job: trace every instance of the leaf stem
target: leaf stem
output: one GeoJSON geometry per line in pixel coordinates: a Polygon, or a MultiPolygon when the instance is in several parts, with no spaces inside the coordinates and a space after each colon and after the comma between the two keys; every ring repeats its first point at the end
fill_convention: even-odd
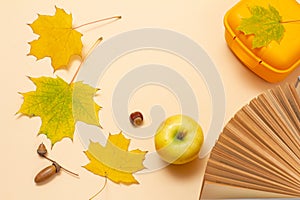
{"type": "Polygon", "coordinates": [[[83,64],[86,59],[91,53],[95,48],[103,39],[101,36],[100,38],[98,38],[91,48],[90,48],[88,52],[84,57],[76,71],[72,79],[69,84],[72,84],[77,76],[79,72],[79,71],[81,68],[83,64]]]}
{"type": "Polygon", "coordinates": [[[279,23],[295,23],[300,22],[300,20],[290,20],[286,21],[282,21],[279,23]]]}
{"type": "Polygon", "coordinates": [[[96,197],[96,196],[102,192],[107,184],[107,178],[105,175],[105,182],[101,189],[88,200],[91,200],[96,197]]]}
{"type": "Polygon", "coordinates": [[[117,20],[123,18],[120,16],[112,16],[114,17],[110,17],[98,20],[83,24],[73,28],[73,29],[77,29],[82,27],[85,26],[96,23],[104,21],[113,19],[117,20]]]}

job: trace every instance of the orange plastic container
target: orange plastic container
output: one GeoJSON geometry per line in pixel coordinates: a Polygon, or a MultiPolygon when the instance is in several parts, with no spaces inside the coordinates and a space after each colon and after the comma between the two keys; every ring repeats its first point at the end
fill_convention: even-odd
{"type": "Polygon", "coordinates": [[[253,35],[246,35],[242,32],[235,29],[240,25],[242,18],[252,17],[249,8],[253,6],[261,6],[268,8],[270,4],[277,10],[282,18],[282,21],[300,20],[300,4],[295,0],[242,0],[228,11],[224,17],[225,35],[226,42],[235,55],[251,70],[262,78],[269,82],[278,82],[282,80],[296,68],[300,65],[300,22],[283,23],[285,30],[284,35],[280,43],[273,41],[265,47],[257,48],[253,49],[252,46],[253,35]]]}

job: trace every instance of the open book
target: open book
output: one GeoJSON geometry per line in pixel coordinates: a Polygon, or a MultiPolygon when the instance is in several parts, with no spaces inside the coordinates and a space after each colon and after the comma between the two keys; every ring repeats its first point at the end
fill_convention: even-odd
{"type": "Polygon", "coordinates": [[[229,121],[225,127],[211,153],[207,166],[204,178],[204,182],[216,183],[250,189],[287,195],[295,197],[300,197],[300,98],[294,86],[287,84],[267,91],[256,98],[237,112],[235,116],[229,121]]]}

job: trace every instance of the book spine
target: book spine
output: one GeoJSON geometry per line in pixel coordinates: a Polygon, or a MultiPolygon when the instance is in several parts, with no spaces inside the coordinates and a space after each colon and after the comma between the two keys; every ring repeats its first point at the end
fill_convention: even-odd
{"type": "Polygon", "coordinates": [[[300,96],[300,76],[298,76],[295,86],[297,92],[300,96]]]}

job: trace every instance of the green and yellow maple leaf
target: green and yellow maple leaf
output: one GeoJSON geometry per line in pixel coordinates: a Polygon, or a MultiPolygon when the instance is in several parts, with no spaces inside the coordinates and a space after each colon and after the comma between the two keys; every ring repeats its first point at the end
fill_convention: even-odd
{"type": "Polygon", "coordinates": [[[45,134],[51,141],[52,145],[66,137],[73,139],[76,121],[81,121],[93,125],[100,126],[99,121],[98,113],[101,107],[95,103],[93,99],[97,89],[81,82],[77,82],[69,84],[59,77],[55,78],[47,77],[41,77],[39,78],[29,78],[36,86],[36,91],[33,91],[25,93],[20,93],[24,96],[24,101],[19,110],[18,113],[31,117],[38,116],[41,118],[42,123],[38,134],[45,134]]]}
{"type": "Polygon", "coordinates": [[[281,23],[281,17],[279,13],[275,8],[270,5],[269,4],[269,9],[267,9],[261,6],[256,6],[249,8],[250,12],[252,16],[248,18],[243,18],[240,25],[236,29],[242,31],[245,35],[253,34],[254,36],[252,43],[252,47],[254,48],[258,48],[266,46],[273,40],[278,42],[279,43],[283,36],[285,31],[284,27],[281,23]]]}
{"type": "Polygon", "coordinates": [[[39,35],[39,38],[30,42],[31,47],[29,55],[35,56],[38,60],[46,57],[50,57],[52,66],[55,70],[65,68],[68,64],[70,60],[73,55],[77,55],[81,57],[81,54],[83,45],[81,40],[82,34],[74,29],[72,27],[72,15],[67,13],[62,9],[56,7],[56,12],[54,16],[42,15],[38,15],[38,17],[33,23],[28,25],[32,28],[33,32],[39,35]]]}
{"type": "Polygon", "coordinates": [[[97,175],[105,177],[111,180],[116,183],[133,184],[138,182],[132,174],[145,168],[143,164],[144,159],[147,152],[139,150],[139,149],[128,151],[130,140],[125,138],[122,133],[113,135],[109,134],[105,148],[98,143],[96,143],[91,141],[89,145],[88,150],[84,152],[90,161],[90,162],[83,167],[97,175]]]}

